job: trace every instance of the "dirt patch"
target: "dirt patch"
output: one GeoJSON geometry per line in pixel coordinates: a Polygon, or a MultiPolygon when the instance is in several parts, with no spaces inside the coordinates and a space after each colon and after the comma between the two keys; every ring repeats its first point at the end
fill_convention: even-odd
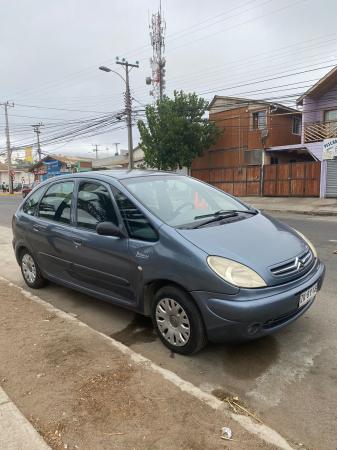
{"type": "Polygon", "coordinates": [[[55,342],[48,343],[45,347],[45,358],[49,363],[52,367],[56,367],[60,365],[60,364],[64,364],[68,361],[74,358],[87,358],[87,350],[80,346],[75,343],[66,336],[65,336],[55,342]]]}
{"type": "Polygon", "coordinates": [[[66,319],[57,315],[51,317],[44,307],[23,296],[19,290],[0,281],[0,383],[11,398],[53,449],[87,450],[135,449],[139,450],[184,449],[204,450],[218,448],[243,449],[270,449],[275,448],[242,430],[240,426],[222,412],[215,411],[194,397],[189,395],[147,368],[146,364],[136,364],[114,347],[111,342],[77,321],[66,319]],[[228,426],[232,428],[235,439],[227,445],[220,437],[222,426],[228,426]]]}

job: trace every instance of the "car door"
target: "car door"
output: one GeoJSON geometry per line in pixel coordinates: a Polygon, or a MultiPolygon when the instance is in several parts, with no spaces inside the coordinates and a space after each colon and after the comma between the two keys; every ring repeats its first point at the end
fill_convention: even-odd
{"type": "Polygon", "coordinates": [[[71,262],[75,236],[74,231],[72,216],[73,195],[75,183],[73,179],[55,181],[47,188],[39,203],[37,210],[37,214],[32,225],[32,240],[39,264],[43,272],[50,278],[64,282],[71,281],[71,262]]]}
{"type": "Polygon", "coordinates": [[[150,221],[146,215],[136,204],[133,198],[115,187],[112,187],[112,189],[116,203],[129,237],[128,242],[128,248],[131,260],[131,264],[135,267],[137,267],[137,271],[134,271],[134,283],[137,288],[137,299],[139,303],[139,309],[142,310],[142,306],[144,283],[150,278],[153,271],[153,262],[158,251],[159,241],[159,235],[156,229],[156,225],[150,221]]]}
{"type": "Polygon", "coordinates": [[[37,213],[40,200],[45,190],[45,185],[36,190],[26,199],[18,212],[14,215],[12,225],[15,242],[17,245],[27,247],[35,256],[39,262],[38,250],[42,243],[42,238],[37,232],[36,234],[35,226],[37,222],[37,213]]]}
{"type": "Polygon", "coordinates": [[[94,293],[98,293],[114,303],[134,305],[136,301],[136,290],[135,275],[138,267],[131,261],[128,245],[128,239],[112,236],[105,236],[97,234],[96,229],[97,224],[101,222],[111,222],[118,226],[122,226],[118,217],[109,185],[103,182],[89,179],[79,181],[77,189],[75,214],[76,228],[76,244],[73,250],[73,269],[72,274],[77,284],[94,293]]]}

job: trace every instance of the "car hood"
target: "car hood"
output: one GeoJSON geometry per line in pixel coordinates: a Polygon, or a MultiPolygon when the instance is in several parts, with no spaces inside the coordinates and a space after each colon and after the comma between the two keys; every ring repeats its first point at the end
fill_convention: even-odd
{"type": "Polygon", "coordinates": [[[272,284],[275,282],[268,268],[274,265],[279,264],[297,256],[305,251],[308,247],[306,243],[288,226],[274,219],[260,213],[247,219],[220,225],[212,226],[196,229],[181,229],[177,230],[181,236],[208,254],[224,257],[241,263],[250,267],[262,276],[267,281],[272,284]]]}

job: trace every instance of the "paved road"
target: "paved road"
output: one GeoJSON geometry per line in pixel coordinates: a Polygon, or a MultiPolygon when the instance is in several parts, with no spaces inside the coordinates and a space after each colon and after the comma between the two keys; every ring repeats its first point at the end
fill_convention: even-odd
{"type": "Polygon", "coordinates": [[[12,217],[21,201],[22,201],[22,197],[20,196],[2,196],[1,194],[0,199],[0,226],[11,226],[11,221],[12,217]]]}
{"type": "MultiPolygon", "coordinates": [[[[321,258],[327,266],[326,282],[315,303],[305,316],[278,334],[246,344],[234,345],[210,345],[198,355],[187,357],[172,354],[163,347],[152,331],[149,320],[84,295],[53,285],[39,291],[39,295],[56,306],[74,314],[94,328],[118,339],[162,366],[168,368],[207,391],[223,395],[227,393],[236,394],[268,424],[293,441],[304,443],[307,448],[326,449],[337,449],[337,439],[335,427],[337,420],[337,269],[337,222],[337,218],[319,218],[296,215],[277,216],[306,235],[315,243],[321,258]]],[[[0,273],[23,286],[23,282],[10,247],[10,217],[20,199],[0,198],[0,228],[0,247],[3,265],[0,273]]]]}

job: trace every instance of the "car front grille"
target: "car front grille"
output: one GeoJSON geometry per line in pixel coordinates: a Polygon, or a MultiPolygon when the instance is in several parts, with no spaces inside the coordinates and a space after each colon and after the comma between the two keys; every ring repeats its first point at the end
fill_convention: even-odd
{"type": "Polygon", "coordinates": [[[283,277],[296,275],[300,276],[301,275],[308,270],[312,263],[314,258],[312,252],[309,248],[299,256],[291,260],[281,264],[274,266],[270,269],[271,273],[276,277],[283,277]]]}

